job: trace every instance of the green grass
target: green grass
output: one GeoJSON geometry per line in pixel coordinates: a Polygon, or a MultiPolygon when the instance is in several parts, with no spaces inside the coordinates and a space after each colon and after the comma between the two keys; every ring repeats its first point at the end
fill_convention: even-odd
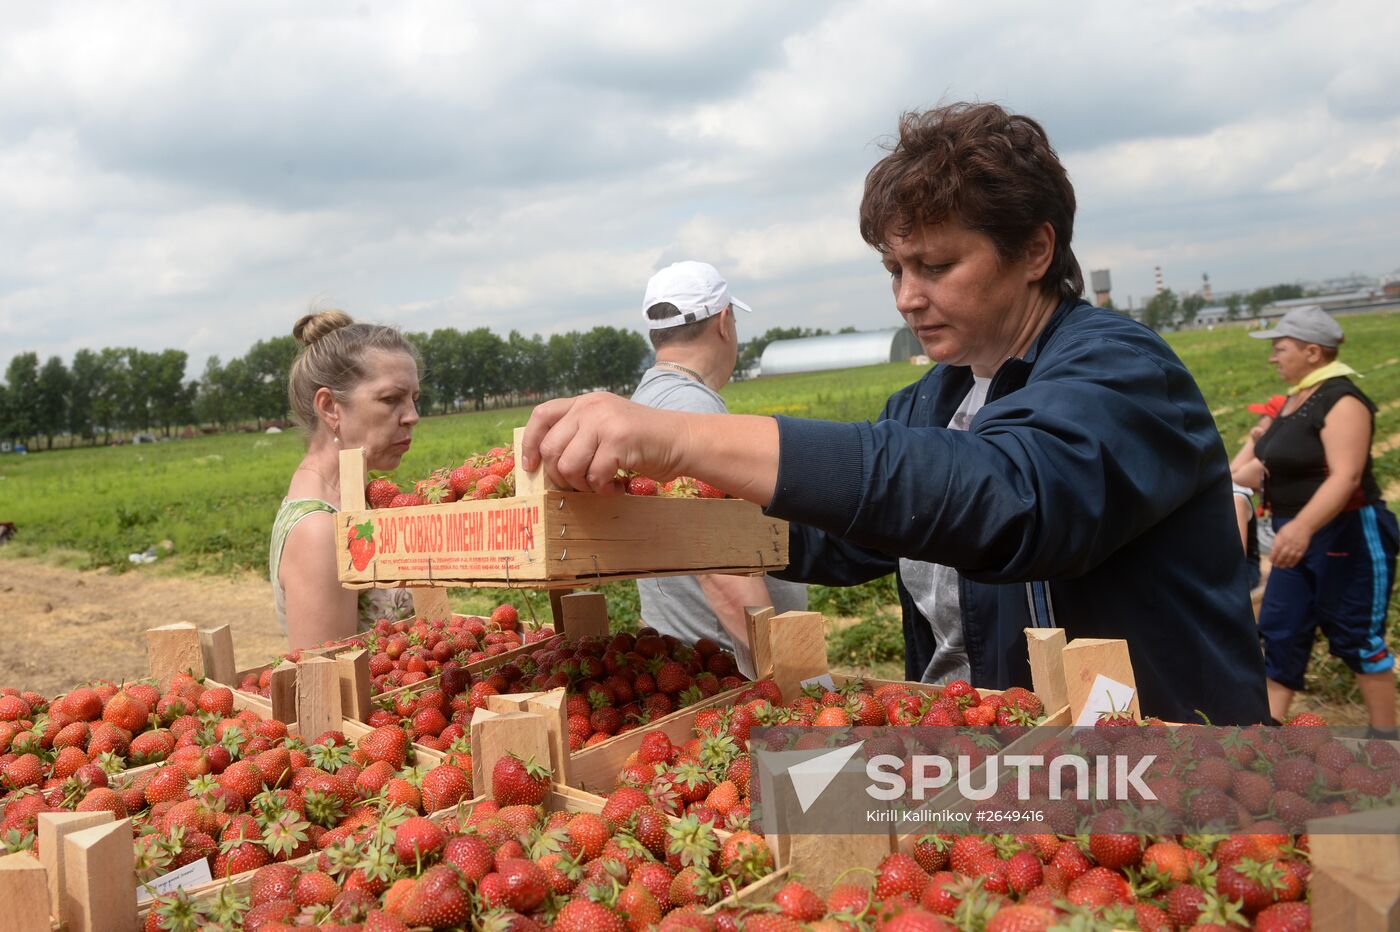
{"type": "MultiPolygon", "coordinates": [[[[231,434],[151,445],[63,450],[26,456],[0,456],[0,520],[15,521],[20,529],[19,545],[6,548],[14,555],[48,555],[72,565],[130,568],[126,555],[168,539],[174,544],[166,568],[189,573],[223,573],[251,569],[265,574],[267,540],[271,521],[304,446],[297,433],[231,434]]],[[[899,363],[838,371],[793,375],[733,384],[723,392],[733,412],[858,420],[876,417],[889,394],[919,377],[927,369],[899,363]]],[[[1245,407],[1283,390],[1267,360],[1268,343],[1251,339],[1237,326],[1170,335],[1168,339],[1197,379],[1232,454],[1255,417],[1245,407]]],[[[898,610],[889,579],[851,590],[813,589],[813,607],[857,622],[832,633],[832,657],[838,662],[885,669],[899,660],[898,610]]],[[[1382,407],[1375,434],[1380,441],[1400,430],[1400,314],[1348,315],[1344,360],[1365,374],[1360,386],[1382,407]]],[[[527,408],[424,418],[398,475],[415,479],[434,467],[507,441],[513,427],[525,422],[527,408]]],[[[635,586],[617,583],[606,588],[613,616],[630,625],[636,622],[635,586]]],[[[1331,661],[1314,664],[1323,690],[1341,696],[1351,679],[1331,661]]],[[[1400,452],[1391,451],[1376,459],[1375,469],[1383,488],[1400,482],[1400,452]]],[[[548,615],[547,599],[515,593],[510,597],[523,610],[548,615]]],[[[462,607],[487,607],[499,594],[461,593],[454,598],[462,607]]]]}

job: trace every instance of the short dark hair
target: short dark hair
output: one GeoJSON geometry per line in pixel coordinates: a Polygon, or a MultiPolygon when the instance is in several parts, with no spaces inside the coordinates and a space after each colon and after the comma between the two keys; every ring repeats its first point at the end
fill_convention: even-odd
{"type": "MultiPolygon", "coordinates": [[[[653,348],[658,350],[667,345],[678,345],[692,342],[702,336],[707,326],[720,315],[716,314],[696,321],[664,328],[650,329],[649,335],[653,348]]],[[[682,311],[673,304],[668,302],[661,302],[647,309],[647,317],[652,320],[663,320],[680,315],[682,311]]]]}
{"type": "Polygon", "coordinates": [[[1004,259],[1017,259],[1040,226],[1049,221],[1055,234],[1054,252],[1040,287],[1048,295],[1072,298],[1080,296],[1084,288],[1083,274],[1071,248],[1076,196],[1065,170],[1042,127],[1030,117],[1012,114],[996,104],[957,103],[921,112],[902,114],[897,141],[887,146],[889,153],[868,173],[860,211],[860,231],[867,244],[884,253],[889,235],[907,236],[915,227],[953,219],[970,229],[988,235],[1004,259]]]}

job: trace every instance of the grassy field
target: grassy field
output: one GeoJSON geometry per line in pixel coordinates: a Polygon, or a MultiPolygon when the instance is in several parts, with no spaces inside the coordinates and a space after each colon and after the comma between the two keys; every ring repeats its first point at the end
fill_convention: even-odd
{"type": "MultiPolygon", "coordinates": [[[[271,521],[303,447],[298,434],[229,434],[153,445],[79,449],[0,458],[0,520],[14,521],[22,532],[18,545],[6,549],[17,555],[67,554],[77,565],[128,569],[127,554],[167,540],[172,544],[166,564],[183,573],[222,573],[249,569],[265,573],[267,538],[271,521]]],[[[904,363],[763,379],[730,385],[723,393],[734,412],[859,420],[876,417],[888,395],[927,371],[904,363]]],[[[1175,334],[1168,338],[1198,380],[1232,453],[1255,418],[1245,407],[1282,389],[1266,359],[1269,344],[1248,338],[1240,327],[1175,334]]],[[[1343,358],[1366,376],[1360,384],[1382,409],[1377,419],[1377,475],[1394,500],[1400,477],[1400,413],[1400,314],[1352,315],[1344,319],[1348,337],[1343,358]]],[[[887,580],[849,591],[816,589],[813,604],[831,615],[856,620],[833,636],[833,654],[858,665],[883,667],[902,656],[892,584],[887,580]]],[[[524,422],[528,409],[511,409],[424,419],[398,475],[415,479],[437,466],[509,440],[511,428],[524,422]]],[[[616,616],[635,619],[634,587],[619,584],[608,591],[616,616]]],[[[1336,676],[1338,690],[1348,678],[1324,668],[1323,675],[1336,676]]]]}

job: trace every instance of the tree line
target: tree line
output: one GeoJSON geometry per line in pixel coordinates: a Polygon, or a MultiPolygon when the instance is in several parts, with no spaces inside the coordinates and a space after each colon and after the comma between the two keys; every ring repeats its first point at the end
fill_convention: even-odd
{"type": "MultiPolygon", "coordinates": [[[[1179,293],[1166,289],[1153,297],[1143,308],[1138,316],[1141,321],[1154,329],[1190,326],[1207,303],[1201,293],[1179,293]]],[[[1247,308],[1250,317],[1257,316],[1260,311],[1273,302],[1305,297],[1305,290],[1298,284],[1279,284],[1259,288],[1247,293],[1232,293],[1220,303],[1226,308],[1225,319],[1234,321],[1241,318],[1247,308]]]]}
{"type": "MultiPolygon", "coordinates": [[[[212,355],[199,378],[186,378],[188,355],[180,350],[147,351],[134,348],[81,349],[68,365],[56,355],[42,362],[34,351],[19,353],[10,360],[0,390],[0,439],[51,448],[56,437],[68,437],[72,443],[110,443],[113,437],[145,430],[169,436],[180,428],[206,425],[222,429],[289,421],[287,375],[299,348],[291,336],[256,341],[243,356],[226,361],[212,355]]],[[[451,328],[405,334],[422,355],[420,410],[428,414],[526,403],[594,389],[623,392],[634,386],[650,355],[650,346],[639,333],[602,325],[589,331],[527,337],[513,330],[504,338],[483,327],[464,332],[451,328]]]]}

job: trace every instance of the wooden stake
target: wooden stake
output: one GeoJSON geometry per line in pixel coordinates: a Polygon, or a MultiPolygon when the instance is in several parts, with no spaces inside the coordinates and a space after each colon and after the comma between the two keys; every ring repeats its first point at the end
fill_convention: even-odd
{"type": "Polygon", "coordinates": [[[338,655],[334,660],[339,683],[340,699],[340,708],[344,716],[363,722],[367,721],[372,709],[371,700],[371,678],[369,670],[369,654],[367,650],[360,649],[338,655]]]}
{"type": "Polygon", "coordinates": [[[1066,634],[1062,628],[1025,628],[1034,693],[1040,697],[1047,711],[1058,709],[1068,704],[1068,695],[1064,667],[1063,652],[1066,646],[1066,634]]]}
{"type": "Polygon", "coordinates": [[[524,761],[532,757],[545,766],[550,759],[550,745],[548,731],[541,716],[523,712],[496,713],[486,709],[479,709],[474,712],[470,727],[472,751],[474,795],[491,794],[491,778],[496,762],[507,753],[513,753],[524,761]]]}
{"type": "Polygon", "coordinates": [[[452,614],[446,588],[432,587],[416,587],[411,590],[415,614],[426,621],[448,620],[452,614]]]}
{"type": "Polygon", "coordinates": [[[131,820],[124,819],[74,832],[65,837],[65,864],[63,914],[67,917],[67,929],[71,932],[134,932],[138,927],[137,909],[134,893],[136,886],[131,820]]]}
{"type": "Polygon", "coordinates": [[[749,647],[755,670],[754,679],[761,679],[772,675],[773,666],[770,645],[770,621],[776,612],[772,606],[745,609],[747,631],[749,647]]]}
{"type": "Polygon", "coordinates": [[[609,628],[609,622],[605,597],[599,592],[576,592],[560,598],[563,621],[563,633],[570,641],[577,641],[585,637],[596,635],[607,635],[609,628]]]}
{"type": "Polygon", "coordinates": [[[521,466],[523,462],[523,443],[524,427],[517,427],[513,433],[513,454],[515,465],[516,497],[540,494],[546,491],[558,489],[558,485],[551,481],[542,466],[531,473],[526,473],[521,466]]]}
{"type": "Polygon", "coordinates": [[[236,688],[237,671],[230,625],[222,625],[217,627],[198,631],[205,676],[221,684],[236,688]]]}
{"type": "Polygon", "coordinates": [[[341,511],[364,511],[367,507],[367,501],[365,496],[367,465],[363,447],[341,450],[339,457],[341,511]]]}
{"type": "Polygon", "coordinates": [[[297,720],[301,734],[309,741],[329,730],[339,730],[342,721],[339,677],[336,663],[321,657],[307,657],[298,664],[296,691],[297,720]]]}
{"type": "Polygon", "coordinates": [[[527,711],[527,704],[529,699],[540,694],[533,693],[500,694],[487,697],[487,709],[498,714],[504,714],[527,711]]]}
{"type": "Polygon", "coordinates": [[[550,749],[550,765],[553,771],[553,782],[567,785],[569,777],[570,750],[567,721],[566,690],[562,687],[547,692],[529,696],[525,710],[538,715],[544,720],[549,737],[550,749]]]}
{"type": "Polygon", "coordinates": [[[773,667],[773,676],[785,702],[794,700],[800,693],[802,681],[828,672],[825,632],[825,618],[819,612],[788,612],[772,617],[769,621],[769,653],[773,667]]]}
{"type": "Polygon", "coordinates": [[[1338,867],[1314,868],[1309,881],[1313,928],[1321,930],[1343,929],[1358,932],[1393,932],[1400,929],[1400,887],[1395,882],[1338,867]]]}
{"type": "Polygon", "coordinates": [[[553,628],[556,634],[562,633],[564,629],[562,598],[574,592],[572,588],[561,587],[548,590],[548,594],[550,602],[553,628]]]}
{"type": "Polygon", "coordinates": [[[1135,681],[1126,641],[1117,639],[1089,639],[1079,638],[1069,643],[1062,653],[1072,723],[1078,723],[1082,711],[1092,701],[1102,704],[1106,697],[1090,694],[1099,675],[1134,689],[1129,708],[1134,718],[1140,718],[1140,708],[1135,681]]]}
{"type": "Polygon", "coordinates": [[[191,623],[176,623],[146,630],[148,660],[151,675],[157,679],[162,690],[166,689],[174,675],[180,673],[190,673],[197,677],[204,676],[203,658],[198,630],[191,623]]]}
{"type": "Polygon", "coordinates": [[[49,908],[54,918],[66,923],[71,917],[63,915],[63,901],[64,879],[66,867],[64,838],[72,833],[114,821],[114,815],[109,811],[90,812],[64,812],[42,813],[37,817],[38,833],[38,847],[41,860],[48,876],[49,908]]]}
{"type": "Polygon", "coordinates": [[[28,853],[20,852],[0,858],[0,911],[0,932],[50,932],[52,927],[45,865],[28,853]]]}
{"type": "MultiPolygon", "coordinates": [[[[273,669],[269,683],[271,714],[273,719],[289,724],[297,720],[297,665],[284,663],[273,669]]],[[[317,735],[313,734],[309,736],[312,741],[317,735]]]]}

